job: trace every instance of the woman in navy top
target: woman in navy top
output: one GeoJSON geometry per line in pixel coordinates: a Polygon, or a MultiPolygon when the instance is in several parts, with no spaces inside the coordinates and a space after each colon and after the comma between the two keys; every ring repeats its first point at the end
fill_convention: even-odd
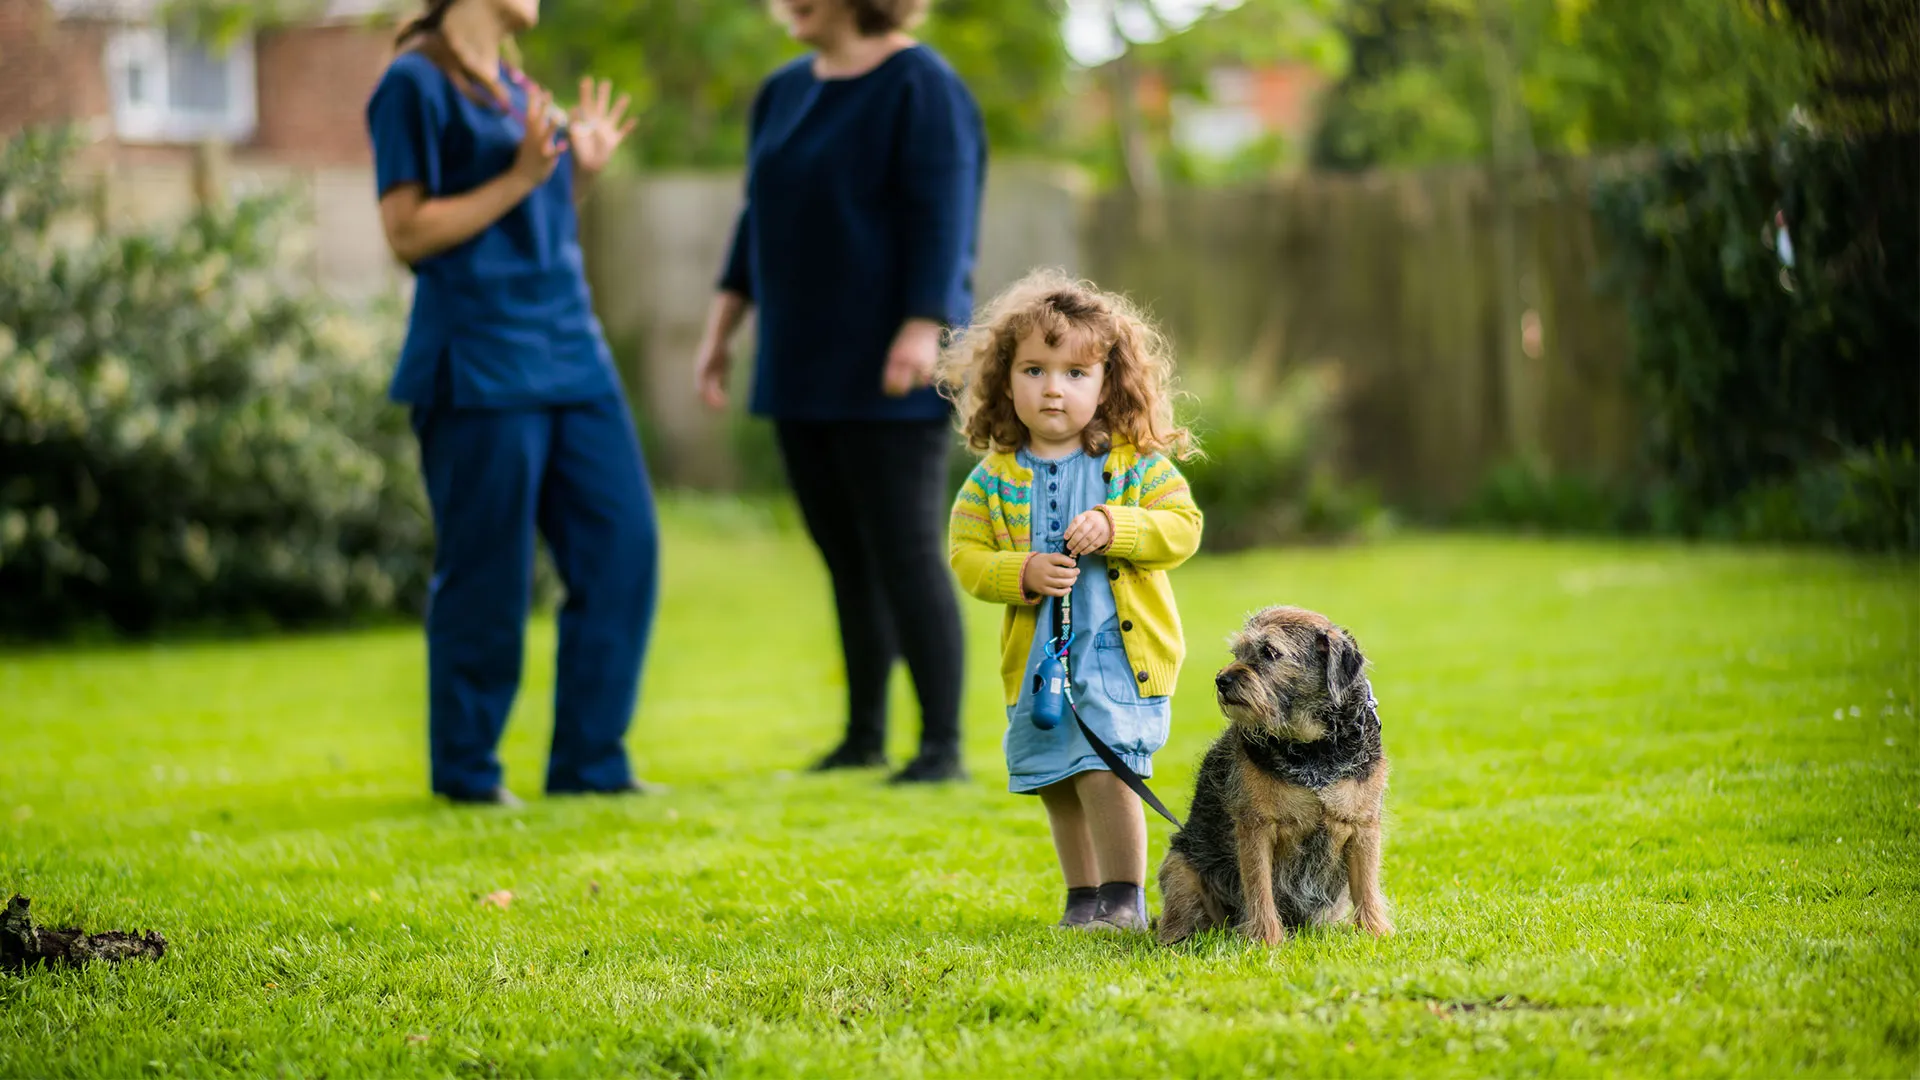
{"type": "Polygon", "coordinates": [[[383,223],[392,251],[412,268],[416,284],[410,325],[390,395],[411,407],[436,531],[435,567],[427,616],[432,790],[462,802],[512,803],[495,751],[518,687],[537,530],[545,537],[568,594],[561,615],[548,792],[639,792],[621,744],[632,714],[655,601],[657,539],[651,492],[635,433],[584,278],[574,201],[632,127],[604,84],[586,84],[570,123],[554,111],[551,96],[501,61],[506,40],[537,22],[539,0],[431,0],[426,13],[401,32],[401,53],[387,70],[367,106],[383,223]]]}
{"type": "Polygon", "coordinates": [[[972,96],[944,60],[903,32],[922,13],[926,0],[777,0],[792,35],[816,50],[772,74],[752,105],[747,195],[700,350],[697,377],[708,406],[725,406],[729,339],[748,306],[757,307],[757,352],[750,408],[774,421],[790,484],[833,581],[848,687],[848,722],[844,741],[818,768],[884,764],[887,684],[895,660],[905,657],[913,677],[923,718],[919,755],[894,779],[926,782],[961,777],[958,740],[963,636],[945,554],[946,465],[952,442],[947,404],[929,385],[943,329],[968,321],[986,148],[980,115],[972,96]]]}

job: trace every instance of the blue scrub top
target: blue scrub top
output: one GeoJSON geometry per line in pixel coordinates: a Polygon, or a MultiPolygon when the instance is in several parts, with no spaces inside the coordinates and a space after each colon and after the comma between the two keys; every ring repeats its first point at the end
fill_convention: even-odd
{"type": "MultiPolygon", "coordinates": [[[[400,403],[433,404],[441,377],[455,407],[514,408],[578,402],[618,392],[619,384],[588,292],[573,200],[573,163],[569,152],[548,181],[500,219],[467,242],[413,264],[416,286],[408,333],[389,395],[400,403]]],[[[406,52],[390,65],[366,106],[380,196],[407,182],[423,185],[429,198],[459,195],[481,186],[510,169],[522,138],[527,92],[502,73],[516,112],[488,107],[469,98],[424,55],[406,52]]]]}

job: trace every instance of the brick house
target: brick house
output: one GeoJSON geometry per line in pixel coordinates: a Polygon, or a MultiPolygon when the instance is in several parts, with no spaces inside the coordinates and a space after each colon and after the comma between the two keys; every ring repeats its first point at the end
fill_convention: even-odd
{"type": "Polygon", "coordinates": [[[1163,85],[1142,89],[1144,98],[1150,93],[1170,112],[1174,139],[1190,151],[1225,158],[1266,136],[1281,136],[1292,146],[1305,148],[1318,121],[1318,98],[1329,82],[1323,71],[1313,65],[1301,62],[1254,67],[1218,66],[1207,72],[1207,96],[1203,101],[1169,94],[1163,85]]]}
{"type": "MultiPolygon", "coordinates": [[[[1308,62],[1285,62],[1250,66],[1226,62],[1207,68],[1204,98],[1174,92],[1161,72],[1148,67],[1134,75],[1133,102],[1140,115],[1181,149],[1205,157],[1224,159],[1268,137],[1279,136],[1295,151],[1305,150],[1319,120],[1319,98],[1331,81],[1321,68],[1308,62]]],[[[1109,68],[1095,69],[1086,92],[1076,98],[1074,124],[1083,137],[1111,121],[1109,68]]]]}
{"type": "Polygon", "coordinates": [[[211,48],[154,22],[162,0],[0,0],[0,138],[37,123],[77,122],[90,128],[96,137],[96,152],[119,164],[177,162],[206,140],[229,144],[238,162],[325,168],[367,165],[370,158],[361,110],[390,55],[394,0],[314,0],[312,16],[256,30],[223,48],[211,48]]]}

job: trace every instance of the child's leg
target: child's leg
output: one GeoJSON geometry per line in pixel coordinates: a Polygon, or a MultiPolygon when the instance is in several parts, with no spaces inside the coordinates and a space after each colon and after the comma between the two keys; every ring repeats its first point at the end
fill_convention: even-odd
{"type": "Polygon", "coordinates": [[[1050,829],[1067,888],[1094,887],[1100,883],[1099,868],[1086,814],[1076,788],[1075,777],[1041,788],[1039,794],[1048,813],[1050,829]]]}
{"type": "Polygon", "coordinates": [[[1127,786],[1109,771],[1090,771],[1075,777],[1080,803],[1087,818],[1101,883],[1097,891],[1095,918],[1090,927],[1144,932],[1149,929],[1144,891],[1147,857],[1147,838],[1142,803],[1127,786]]]}
{"type": "Polygon", "coordinates": [[[1064,914],[1057,925],[1085,929],[1098,917],[1098,864],[1086,816],[1072,778],[1041,789],[1040,794],[1048,813],[1050,827],[1067,889],[1064,914]]]}
{"type": "Polygon", "coordinates": [[[1077,807],[1081,808],[1090,834],[1100,884],[1123,882],[1144,886],[1147,866],[1147,834],[1142,802],[1120,779],[1110,772],[1095,769],[1073,777],[1077,796],[1077,807]]]}

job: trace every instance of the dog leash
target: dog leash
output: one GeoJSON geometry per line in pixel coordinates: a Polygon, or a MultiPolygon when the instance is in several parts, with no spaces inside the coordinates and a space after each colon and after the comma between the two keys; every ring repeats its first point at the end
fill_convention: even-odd
{"type": "Polygon", "coordinates": [[[1070,587],[1066,595],[1058,598],[1053,611],[1053,636],[1044,647],[1042,664],[1035,675],[1032,722],[1044,730],[1052,730],[1062,718],[1058,704],[1043,713],[1042,700],[1056,697],[1073,718],[1086,740],[1108,769],[1148,805],[1179,829],[1182,825],[1136,772],[1085,723],[1075,705],[1071,671],[1070,647],[1075,635],[1072,626],[1072,591],[1070,587]]]}

